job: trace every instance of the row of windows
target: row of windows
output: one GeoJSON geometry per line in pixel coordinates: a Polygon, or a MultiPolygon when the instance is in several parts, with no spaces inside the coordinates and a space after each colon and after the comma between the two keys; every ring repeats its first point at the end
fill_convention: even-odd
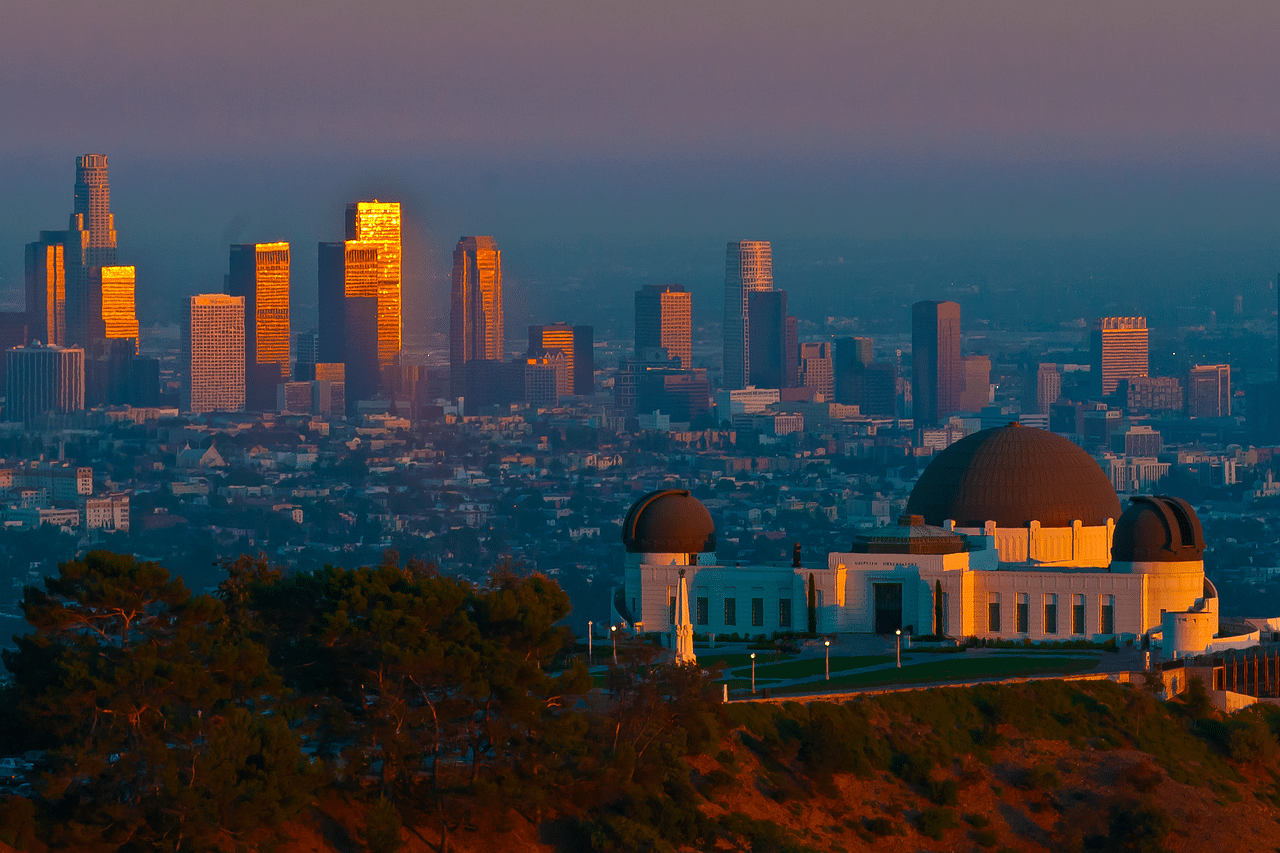
{"type": "MultiPolygon", "coordinates": [[[[765,599],[761,597],[750,598],[750,627],[764,627],[765,599]]],[[[781,628],[788,628],[792,626],[792,600],[788,598],[778,598],[778,623],[781,628]]],[[[696,597],[695,602],[695,624],[704,626],[709,624],[709,597],[696,597]]],[[[723,600],[724,614],[723,624],[727,626],[736,626],[738,617],[737,598],[728,597],[723,600]]],[[[675,599],[671,597],[669,620],[674,623],[675,617],[675,599]]]]}
{"type": "MultiPolygon", "coordinates": [[[[1115,634],[1114,612],[1115,608],[1115,595],[1100,595],[1098,599],[1098,616],[1099,634],[1115,634]]],[[[1042,633],[1052,635],[1059,633],[1058,606],[1058,594],[1043,594],[1043,610],[1042,633]]],[[[1030,633],[1030,602],[1028,593],[1016,593],[1013,632],[1022,634],[1030,633]]],[[[1070,634],[1086,634],[1086,596],[1082,594],[1071,594],[1070,634]]],[[[999,633],[1003,630],[1000,593],[990,593],[988,609],[988,633],[999,633]]]]}

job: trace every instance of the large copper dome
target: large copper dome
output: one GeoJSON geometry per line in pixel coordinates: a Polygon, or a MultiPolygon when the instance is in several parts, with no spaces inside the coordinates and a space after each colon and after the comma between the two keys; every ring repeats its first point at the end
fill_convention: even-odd
{"type": "Polygon", "coordinates": [[[635,502],[629,511],[623,524],[622,539],[629,553],[676,553],[691,554],[712,552],[716,549],[715,528],[709,512],[703,504],[686,490],[662,490],[647,494],[635,502]]]}
{"type": "Polygon", "coordinates": [[[1040,429],[1013,424],[980,431],[956,442],[936,456],[921,475],[906,506],[906,513],[922,515],[928,524],[939,525],[952,518],[958,527],[980,528],[989,520],[1001,527],[1024,527],[1034,519],[1045,527],[1068,527],[1077,519],[1087,526],[1098,526],[1120,517],[1120,505],[1113,485],[1096,461],[1085,451],[1062,436],[1040,429]]]}
{"type": "Polygon", "coordinates": [[[1133,498],[1131,505],[1117,521],[1113,537],[1112,560],[1124,562],[1179,562],[1203,560],[1205,545],[1202,528],[1194,509],[1183,499],[1164,496],[1139,496],[1133,498]]]}

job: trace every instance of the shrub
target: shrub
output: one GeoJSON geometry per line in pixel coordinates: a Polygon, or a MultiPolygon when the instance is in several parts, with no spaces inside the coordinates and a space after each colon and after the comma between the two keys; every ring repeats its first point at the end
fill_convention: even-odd
{"type": "Polygon", "coordinates": [[[383,796],[378,801],[371,806],[366,815],[366,827],[362,833],[368,853],[395,853],[402,847],[401,832],[401,820],[394,804],[383,796]]]}
{"type": "Polygon", "coordinates": [[[868,831],[877,836],[887,836],[895,832],[895,827],[893,822],[887,818],[883,817],[876,817],[864,819],[864,826],[868,831]]]}
{"type": "Polygon", "coordinates": [[[989,848],[995,846],[998,840],[996,832],[990,828],[979,828],[972,831],[971,835],[976,844],[984,848],[989,848]]]}
{"type": "Polygon", "coordinates": [[[952,828],[956,824],[954,812],[947,808],[931,807],[923,810],[918,819],[918,826],[920,833],[935,840],[941,840],[948,829],[952,828]]]}

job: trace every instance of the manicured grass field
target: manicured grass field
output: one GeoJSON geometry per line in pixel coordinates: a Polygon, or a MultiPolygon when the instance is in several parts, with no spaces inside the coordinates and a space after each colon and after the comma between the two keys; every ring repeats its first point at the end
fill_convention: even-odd
{"type": "Polygon", "coordinates": [[[1098,664],[1098,657],[1035,657],[984,657],[947,659],[896,668],[870,671],[780,688],[776,692],[796,693],[844,687],[959,681],[1036,675],[1071,674],[1093,670],[1098,664]]]}
{"type": "MultiPolygon", "coordinates": [[[[757,678],[764,677],[783,679],[802,678],[823,675],[825,663],[823,656],[762,665],[758,661],[756,668],[757,678]]],[[[896,658],[892,655],[869,655],[865,656],[832,656],[831,661],[831,672],[843,671],[892,662],[896,658]]],[[[742,675],[744,671],[749,675],[749,669],[735,671],[735,675],[742,675]]]]}
{"type": "MultiPolygon", "coordinates": [[[[751,665],[750,653],[721,653],[702,651],[696,651],[699,666],[706,670],[718,663],[725,663],[725,671],[751,665]]],[[[757,674],[766,662],[773,666],[774,652],[770,651],[757,652],[757,674]]],[[[787,655],[779,655],[778,661],[787,661],[792,657],[787,655]]]]}

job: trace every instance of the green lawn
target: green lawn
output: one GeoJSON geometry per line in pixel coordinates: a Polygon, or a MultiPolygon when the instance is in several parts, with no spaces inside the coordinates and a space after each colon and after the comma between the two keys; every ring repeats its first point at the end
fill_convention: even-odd
{"type": "MultiPolygon", "coordinates": [[[[697,652],[697,658],[699,666],[705,669],[709,669],[717,663],[724,663],[727,670],[751,665],[750,653],[715,653],[697,652]]],[[[774,652],[757,652],[757,673],[767,661],[772,662],[774,658],[774,652]]],[[[781,654],[778,659],[782,661],[789,660],[790,656],[781,654]]]]}
{"type": "MultiPolygon", "coordinates": [[[[825,662],[823,657],[815,657],[761,665],[758,661],[756,668],[757,678],[766,677],[781,679],[802,678],[823,675],[825,662]]],[[[870,655],[866,656],[835,656],[831,658],[831,671],[836,672],[893,662],[895,658],[891,655],[870,655]]],[[[735,671],[735,675],[749,674],[749,667],[735,671]]]]}
{"type": "Polygon", "coordinates": [[[979,679],[1059,674],[1063,675],[1091,671],[1098,665],[1098,657],[1055,658],[1037,657],[988,657],[948,659],[890,669],[884,669],[841,676],[830,680],[813,681],[800,685],[778,688],[777,692],[793,693],[845,687],[974,680],[979,679]]]}

